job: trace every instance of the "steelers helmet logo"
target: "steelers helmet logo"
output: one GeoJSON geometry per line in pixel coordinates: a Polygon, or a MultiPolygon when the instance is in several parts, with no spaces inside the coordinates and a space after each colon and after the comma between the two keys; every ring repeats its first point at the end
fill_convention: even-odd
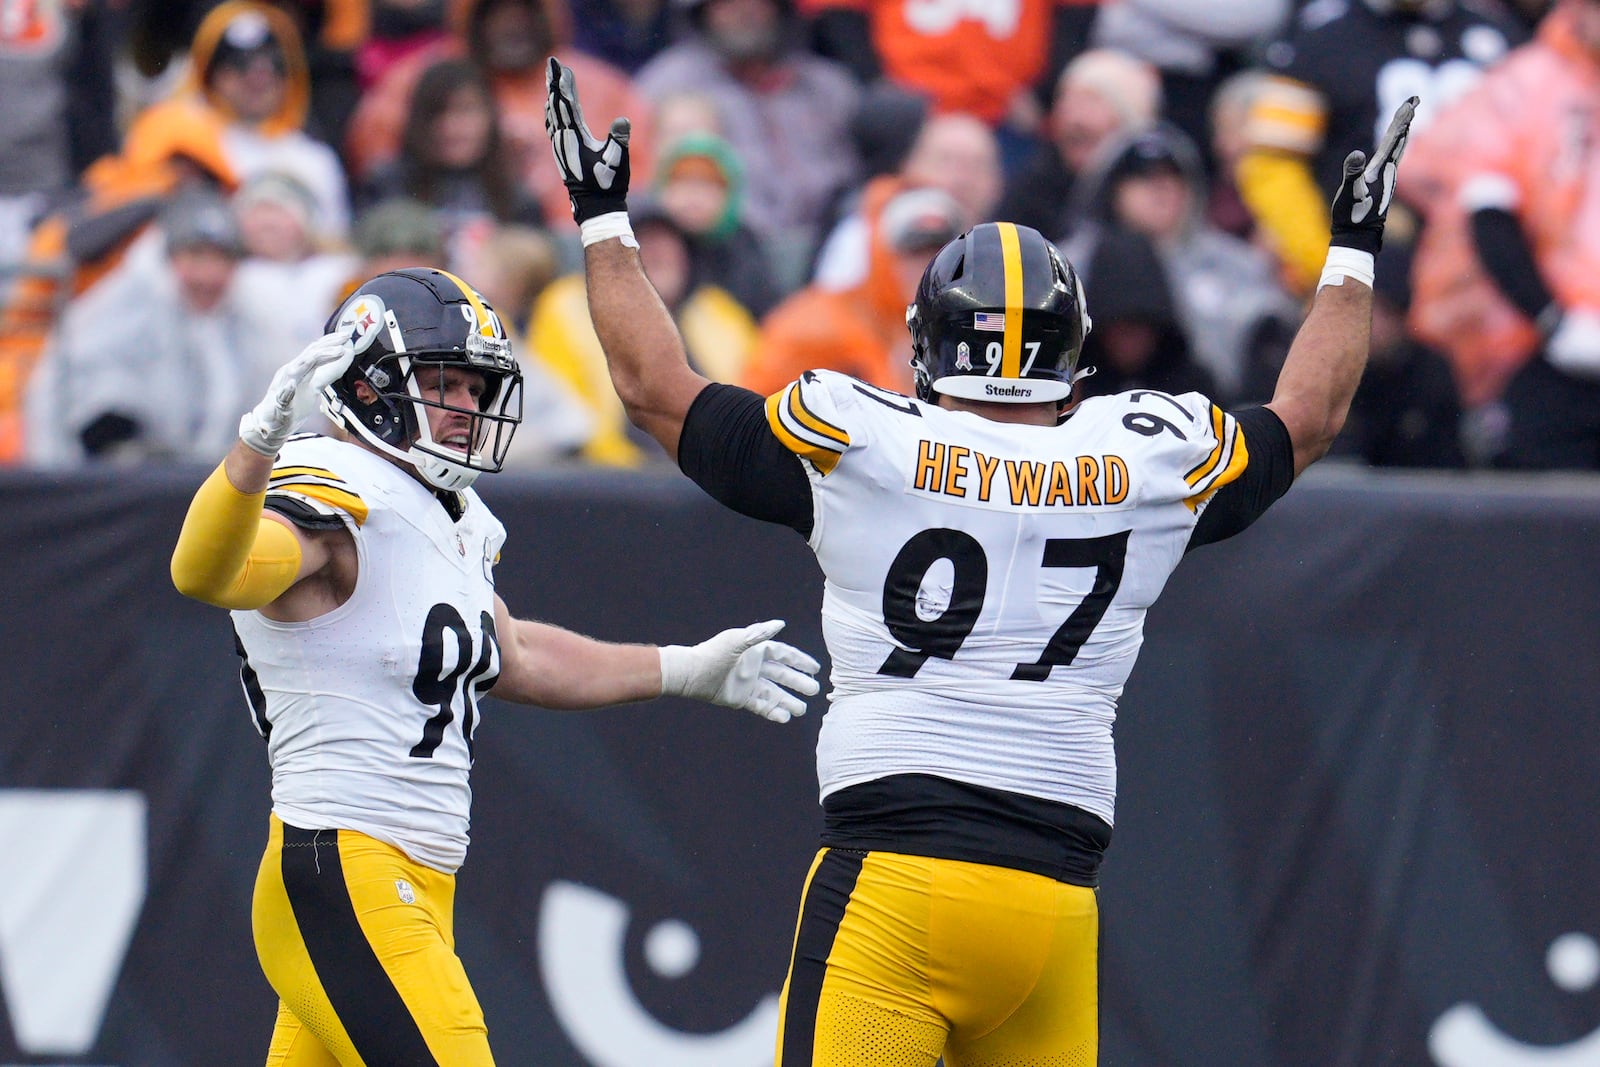
{"type": "Polygon", "coordinates": [[[385,326],[386,309],[382,300],[375,295],[361,294],[350,302],[335,328],[334,332],[348,333],[358,354],[366,351],[385,326]]]}

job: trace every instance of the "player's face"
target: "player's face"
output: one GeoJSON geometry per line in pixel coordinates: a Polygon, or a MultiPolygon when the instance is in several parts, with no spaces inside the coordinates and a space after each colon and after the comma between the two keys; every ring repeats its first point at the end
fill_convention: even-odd
{"type": "Polygon", "coordinates": [[[424,398],[457,410],[426,406],[430,435],[435,442],[466,455],[471,452],[475,444],[472,440],[473,419],[471,413],[478,411],[488,388],[487,378],[482,373],[459,367],[424,368],[417,375],[417,384],[424,398]]]}

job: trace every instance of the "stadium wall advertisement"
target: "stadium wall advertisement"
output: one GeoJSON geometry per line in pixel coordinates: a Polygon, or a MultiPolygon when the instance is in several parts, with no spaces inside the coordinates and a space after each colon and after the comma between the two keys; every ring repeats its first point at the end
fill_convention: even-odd
{"type": "MultiPolygon", "coordinates": [[[[1316,470],[1254,528],[1183,563],[1148,621],[1146,645],[1119,715],[1120,815],[1103,879],[1103,1064],[1109,1067],[1600,1067],[1600,481],[1385,476],[1316,470]]],[[[262,1063],[275,1006],[250,944],[250,898],[269,812],[265,750],[246,713],[226,614],[179,598],[167,578],[168,553],[201,470],[73,476],[13,473],[0,480],[0,708],[0,1064],[233,1067],[262,1063]]],[[[825,703],[817,697],[807,718],[784,726],[689,702],[661,701],[585,716],[488,703],[478,735],[472,848],[458,882],[457,938],[501,1064],[517,1067],[760,1067],[767,1064],[799,890],[820,824],[811,756],[825,703]]],[[[675,475],[500,476],[483,491],[510,531],[497,586],[515,611],[619,640],[688,641],[728,625],[781,616],[788,640],[820,654],[820,572],[797,536],[725,513],[675,475]]]]}

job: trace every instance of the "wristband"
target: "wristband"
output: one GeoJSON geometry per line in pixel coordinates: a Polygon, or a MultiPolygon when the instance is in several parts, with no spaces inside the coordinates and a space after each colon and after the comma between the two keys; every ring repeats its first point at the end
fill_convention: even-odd
{"type": "Polygon", "coordinates": [[[619,238],[624,246],[637,249],[639,246],[631,228],[629,217],[625,211],[614,211],[590,218],[582,222],[579,227],[582,246],[586,248],[596,243],[613,238],[619,238]]]}
{"type": "Polygon", "coordinates": [[[1375,263],[1373,254],[1362,250],[1336,245],[1329,248],[1324,267],[1316,289],[1331,285],[1342,285],[1347,278],[1366,285],[1369,289],[1373,287],[1375,263]]]}

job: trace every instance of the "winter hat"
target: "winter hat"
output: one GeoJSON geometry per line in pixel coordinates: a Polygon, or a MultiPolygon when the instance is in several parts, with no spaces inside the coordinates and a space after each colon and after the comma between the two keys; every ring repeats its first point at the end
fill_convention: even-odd
{"type": "Polygon", "coordinates": [[[168,253],[195,248],[212,248],[234,258],[242,257],[244,250],[238,225],[229,202],[214,193],[194,190],[177,196],[166,205],[160,217],[160,227],[165,239],[168,253]]]}
{"type": "Polygon", "coordinates": [[[712,239],[724,238],[737,227],[742,213],[743,175],[741,162],[731,144],[721,137],[710,133],[688,133],[667,145],[657,164],[655,190],[657,194],[676,178],[704,178],[721,183],[727,191],[727,200],[722,214],[705,235],[712,239]]]}
{"type": "Polygon", "coordinates": [[[967,227],[963,209],[949,194],[934,188],[914,188],[898,194],[884,206],[880,220],[880,230],[886,243],[896,251],[906,253],[932,252],[964,232],[967,227]]]}

